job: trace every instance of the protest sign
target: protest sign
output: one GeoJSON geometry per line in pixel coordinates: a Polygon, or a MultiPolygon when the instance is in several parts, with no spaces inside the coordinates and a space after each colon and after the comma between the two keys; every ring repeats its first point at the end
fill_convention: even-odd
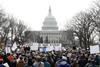
{"type": "Polygon", "coordinates": [[[38,50],[38,48],[40,52],[41,52],[54,51],[52,50],[59,51],[63,49],[61,47],[63,46],[59,43],[48,43],[50,44],[45,43],[41,44],[35,43],[31,46],[30,45],[31,50],[38,50]]]}
{"type": "Polygon", "coordinates": [[[54,50],[57,51],[61,51],[61,47],[62,47],[60,43],[58,43],[54,45],[54,50]]]}
{"type": "Polygon", "coordinates": [[[56,46],[54,50],[57,51],[61,51],[61,47],[60,46],[56,46]]]}
{"type": "Polygon", "coordinates": [[[53,51],[54,49],[54,47],[52,46],[48,46],[47,49],[47,51],[53,51]]]}
{"type": "Polygon", "coordinates": [[[36,43],[33,43],[32,47],[31,45],[30,48],[32,50],[38,50],[38,45],[40,44],[36,43]]]}
{"type": "Polygon", "coordinates": [[[39,48],[39,51],[42,52],[43,52],[43,48],[39,48]]]}
{"type": "Polygon", "coordinates": [[[11,51],[10,47],[5,47],[6,54],[9,53],[11,53],[11,51]]]}
{"type": "Polygon", "coordinates": [[[99,45],[93,45],[95,46],[90,46],[90,52],[91,54],[100,53],[100,49],[99,45]]]}
{"type": "Polygon", "coordinates": [[[46,52],[47,47],[46,49],[46,47],[43,47],[39,48],[39,51],[42,52],[46,52]]]}
{"type": "Polygon", "coordinates": [[[12,49],[11,47],[12,51],[15,51],[17,49],[17,45],[16,42],[15,42],[12,47],[12,49]]]}
{"type": "Polygon", "coordinates": [[[9,67],[8,63],[6,63],[2,64],[6,67],[9,67]]]}

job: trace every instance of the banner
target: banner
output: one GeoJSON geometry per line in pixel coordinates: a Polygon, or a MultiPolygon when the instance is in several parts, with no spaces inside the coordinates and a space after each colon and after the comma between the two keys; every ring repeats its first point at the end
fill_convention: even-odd
{"type": "Polygon", "coordinates": [[[91,54],[100,53],[100,49],[99,45],[93,45],[95,46],[90,46],[90,52],[91,54]]]}
{"type": "Polygon", "coordinates": [[[42,52],[53,51],[53,50],[57,51],[61,51],[63,49],[61,47],[63,46],[59,43],[54,43],[56,44],[52,43],[50,44],[40,44],[39,46],[40,48],[38,49],[42,52]]]}
{"type": "Polygon", "coordinates": [[[62,49],[62,44],[58,43],[51,43],[47,44],[47,43],[42,44],[34,43],[32,44],[34,45],[30,46],[31,50],[38,50],[38,48],[40,52],[46,52],[55,50],[56,51],[61,51],[62,49]]]}

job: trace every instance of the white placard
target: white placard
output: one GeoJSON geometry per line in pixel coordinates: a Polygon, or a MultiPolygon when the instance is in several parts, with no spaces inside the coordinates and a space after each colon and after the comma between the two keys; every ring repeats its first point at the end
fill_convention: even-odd
{"type": "Polygon", "coordinates": [[[30,49],[33,50],[38,50],[38,46],[31,46],[30,49]]]}
{"type": "Polygon", "coordinates": [[[61,51],[61,49],[62,45],[59,43],[54,45],[54,50],[57,51],[61,51]]]}
{"type": "Polygon", "coordinates": [[[38,48],[39,44],[37,43],[33,43],[32,47],[31,45],[30,48],[32,50],[38,50],[38,48]]]}
{"type": "Polygon", "coordinates": [[[8,63],[6,63],[2,64],[6,67],[9,67],[8,63]]]}
{"type": "Polygon", "coordinates": [[[91,54],[100,53],[100,50],[99,45],[94,45],[96,46],[90,46],[90,52],[91,54]]]}
{"type": "Polygon", "coordinates": [[[53,51],[53,50],[57,51],[61,51],[62,49],[61,50],[62,44],[58,43],[54,43],[56,44],[52,43],[46,44],[47,43],[43,44],[33,43],[32,47],[31,45],[30,48],[32,50],[38,50],[39,48],[39,51],[43,52],[43,51],[47,52],[48,51],[53,51]],[[45,48],[47,49],[44,49],[45,48]]]}
{"type": "Polygon", "coordinates": [[[53,50],[57,51],[61,51],[62,44],[58,43],[53,44],[55,43],[51,43],[51,45],[50,43],[48,47],[47,45],[47,50],[49,51],[53,51],[53,50]]]}
{"type": "Polygon", "coordinates": [[[61,51],[61,47],[60,46],[56,46],[54,50],[57,51],[61,51]]]}
{"type": "Polygon", "coordinates": [[[6,54],[9,53],[11,53],[11,51],[10,47],[5,47],[6,54]]]}
{"type": "Polygon", "coordinates": [[[53,51],[54,49],[54,47],[52,46],[48,46],[47,49],[47,51],[53,51]]]}
{"type": "Polygon", "coordinates": [[[16,42],[15,42],[12,47],[12,49],[11,47],[12,51],[15,51],[17,49],[17,45],[16,42]]]}
{"type": "Polygon", "coordinates": [[[40,50],[38,51],[43,52],[43,48],[42,47],[38,49],[40,50]]]}

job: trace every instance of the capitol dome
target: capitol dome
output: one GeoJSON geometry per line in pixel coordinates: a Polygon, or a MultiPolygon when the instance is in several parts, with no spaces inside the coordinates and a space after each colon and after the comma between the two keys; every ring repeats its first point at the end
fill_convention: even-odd
{"type": "Polygon", "coordinates": [[[49,6],[49,14],[48,15],[45,19],[43,23],[42,30],[58,30],[58,28],[56,20],[54,17],[53,15],[52,17],[51,8],[49,6]]]}

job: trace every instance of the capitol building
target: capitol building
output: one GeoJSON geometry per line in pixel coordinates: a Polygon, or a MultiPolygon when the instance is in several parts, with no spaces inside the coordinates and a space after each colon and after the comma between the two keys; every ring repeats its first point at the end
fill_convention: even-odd
{"type": "MultiPolygon", "coordinates": [[[[42,25],[41,31],[32,31],[32,34],[36,34],[40,36],[42,39],[44,44],[45,43],[47,42],[48,43],[61,43],[62,38],[63,36],[65,41],[66,39],[63,33],[64,32],[66,31],[60,31],[58,26],[57,23],[56,19],[55,18],[52,14],[51,7],[49,7],[49,11],[47,16],[46,17],[43,22],[43,27],[42,25]]],[[[36,38],[35,40],[34,38],[34,42],[36,42],[36,38]]],[[[35,38],[35,36],[33,37],[35,38]]]]}

